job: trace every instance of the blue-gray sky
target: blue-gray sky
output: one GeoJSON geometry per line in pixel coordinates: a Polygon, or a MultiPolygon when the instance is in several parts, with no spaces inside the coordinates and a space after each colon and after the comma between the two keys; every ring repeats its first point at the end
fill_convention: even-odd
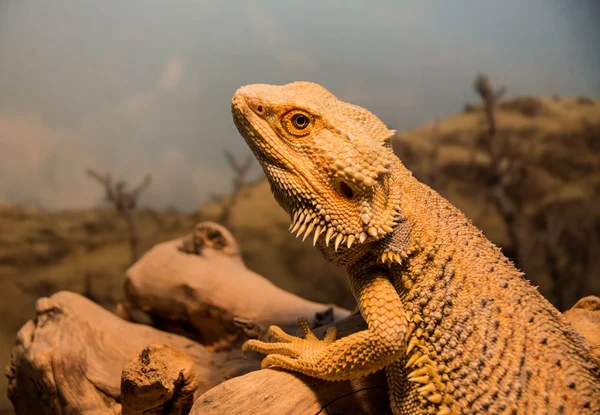
{"type": "Polygon", "coordinates": [[[577,95],[600,97],[600,7],[595,0],[399,1],[312,1],[171,1],[5,0],[0,3],[0,201],[37,203],[50,208],[95,206],[101,199],[101,189],[82,173],[85,167],[107,170],[134,183],[149,171],[156,179],[143,198],[144,204],[159,207],[174,205],[183,208],[195,207],[212,193],[228,193],[232,176],[221,155],[225,148],[242,157],[248,152],[230,119],[230,98],[237,87],[250,83],[284,83],[302,79],[321,83],[341,98],[369,108],[389,124],[401,130],[460,110],[465,103],[477,100],[471,85],[478,70],[489,75],[494,83],[507,85],[509,95],[577,95]]]}

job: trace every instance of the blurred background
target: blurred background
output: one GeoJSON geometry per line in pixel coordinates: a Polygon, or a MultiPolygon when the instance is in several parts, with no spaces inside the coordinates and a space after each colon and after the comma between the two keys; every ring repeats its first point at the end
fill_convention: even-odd
{"type": "MultiPolygon", "coordinates": [[[[395,151],[416,176],[450,199],[538,285],[541,292],[563,311],[584,295],[600,295],[600,5],[596,0],[567,1],[549,0],[472,2],[362,1],[102,1],[63,0],[28,2],[0,1],[0,367],[7,363],[17,330],[34,314],[35,299],[63,289],[80,292],[110,309],[123,297],[122,278],[128,266],[153,244],[188,233],[199,220],[215,220],[229,227],[240,243],[247,265],[285,289],[314,300],[354,307],[343,273],[323,262],[316,250],[287,233],[289,219],[275,203],[259,169],[231,121],[230,100],[237,87],[251,83],[285,83],[302,79],[322,84],[341,99],[366,107],[399,132],[393,142],[395,151]]],[[[0,413],[12,412],[2,391],[0,413]]]]}

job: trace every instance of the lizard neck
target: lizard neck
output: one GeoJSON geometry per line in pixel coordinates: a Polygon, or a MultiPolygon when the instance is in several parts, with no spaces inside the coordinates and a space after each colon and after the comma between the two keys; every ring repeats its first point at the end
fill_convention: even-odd
{"type": "Polygon", "coordinates": [[[401,219],[392,233],[373,244],[370,255],[374,255],[379,262],[386,264],[392,268],[406,267],[411,263],[425,258],[431,261],[439,249],[441,239],[439,235],[442,213],[437,202],[441,198],[434,190],[419,182],[398,159],[392,166],[392,182],[390,186],[390,192],[393,198],[398,201],[399,210],[401,214],[401,219]]]}

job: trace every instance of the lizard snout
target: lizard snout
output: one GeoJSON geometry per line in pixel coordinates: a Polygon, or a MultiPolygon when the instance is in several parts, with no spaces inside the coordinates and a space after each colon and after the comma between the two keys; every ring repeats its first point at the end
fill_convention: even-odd
{"type": "Polygon", "coordinates": [[[232,108],[240,112],[244,117],[248,117],[250,114],[246,111],[250,110],[260,116],[264,114],[265,110],[265,106],[260,99],[259,99],[252,94],[251,86],[245,86],[238,89],[235,93],[232,99],[232,108]]]}

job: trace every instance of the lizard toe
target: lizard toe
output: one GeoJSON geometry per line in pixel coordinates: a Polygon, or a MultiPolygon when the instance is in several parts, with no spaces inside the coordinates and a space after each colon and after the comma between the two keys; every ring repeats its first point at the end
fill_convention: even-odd
{"type": "Polygon", "coordinates": [[[318,339],[316,337],[310,328],[310,324],[306,318],[299,318],[297,322],[297,326],[300,331],[301,331],[302,335],[303,338],[310,341],[314,341],[318,339]]]}
{"type": "Polygon", "coordinates": [[[245,342],[242,346],[242,353],[246,354],[247,350],[252,350],[256,352],[261,354],[268,355],[276,354],[293,357],[297,357],[301,354],[297,349],[294,344],[289,343],[279,342],[270,343],[252,339],[245,342]]]}
{"type": "Polygon", "coordinates": [[[273,367],[279,367],[288,370],[295,371],[303,373],[309,373],[314,370],[314,363],[290,357],[277,354],[273,354],[266,356],[261,363],[261,368],[263,369],[273,367]]]}
{"type": "Polygon", "coordinates": [[[291,335],[283,331],[280,327],[276,326],[270,326],[267,332],[267,336],[277,342],[292,343],[302,340],[296,336],[291,335]]]}

